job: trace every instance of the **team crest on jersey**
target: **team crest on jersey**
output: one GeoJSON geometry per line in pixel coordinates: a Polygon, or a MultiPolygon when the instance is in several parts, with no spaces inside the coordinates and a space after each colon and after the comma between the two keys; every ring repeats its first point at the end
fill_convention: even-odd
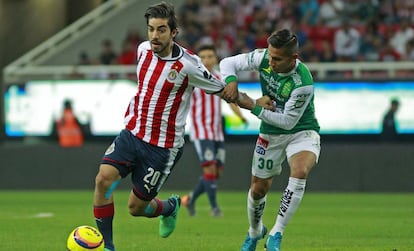
{"type": "Polygon", "coordinates": [[[211,149],[207,148],[204,153],[204,159],[207,161],[213,160],[214,156],[213,151],[211,149]]]}
{"type": "Polygon", "coordinates": [[[114,152],[115,146],[115,145],[113,142],[107,149],[105,153],[105,155],[108,155],[114,152]]]}
{"type": "Polygon", "coordinates": [[[295,104],[295,108],[301,108],[305,103],[307,99],[310,94],[298,94],[297,96],[297,100],[295,104]]]}
{"type": "Polygon", "coordinates": [[[167,80],[170,82],[172,82],[177,78],[178,74],[177,70],[173,69],[169,72],[169,73],[167,77],[167,80]]]}

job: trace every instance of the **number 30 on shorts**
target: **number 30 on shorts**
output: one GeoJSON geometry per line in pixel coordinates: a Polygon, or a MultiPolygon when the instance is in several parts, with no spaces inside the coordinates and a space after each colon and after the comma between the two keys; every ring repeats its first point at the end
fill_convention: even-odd
{"type": "Polygon", "coordinates": [[[273,160],[269,159],[266,159],[261,157],[259,158],[258,159],[258,168],[260,169],[264,169],[265,167],[268,171],[269,170],[273,169],[273,160]]]}

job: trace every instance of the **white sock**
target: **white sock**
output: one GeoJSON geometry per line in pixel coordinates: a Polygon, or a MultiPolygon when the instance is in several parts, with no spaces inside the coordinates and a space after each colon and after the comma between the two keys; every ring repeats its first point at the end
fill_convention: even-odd
{"type": "Polygon", "coordinates": [[[276,232],[280,232],[282,234],[289,221],[299,206],[304,194],[306,183],[306,179],[299,179],[291,177],[290,176],[288,184],[285,190],[281,200],[279,211],[275,224],[271,230],[269,234],[273,236],[276,232]]]}
{"type": "Polygon", "coordinates": [[[250,189],[248,193],[247,207],[248,219],[250,227],[249,228],[248,233],[249,231],[249,236],[255,238],[259,236],[260,236],[262,229],[263,225],[262,220],[262,216],[264,211],[266,200],[266,196],[258,200],[254,200],[251,194],[251,193],[250,189]]]}

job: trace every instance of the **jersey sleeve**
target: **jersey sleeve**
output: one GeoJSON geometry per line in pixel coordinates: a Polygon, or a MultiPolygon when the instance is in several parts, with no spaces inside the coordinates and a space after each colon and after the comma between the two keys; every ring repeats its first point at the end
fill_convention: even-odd
{"type": "Polygon", "coordinates": [[[191,56],[191,62],[187,65],[189,66],[188,70],[189,84],[195,87],[203,89],[206,93],[211,94],[216,94],[221,92],[225,88],[225,83],[220,80],[208,71],[206,67],[202,63],[200,58],[195,55],[191,56]]]}
{"type": "Polygon", "coordinates": [[[136,61],[139,61],[139,59],[143,51],[144,51],[151,47],[150,46],[148,41],[143,41],[145,42],[140,43],[137,48],[136,59],[136,61]]]}
{"type": "Polygon", "coordinates": [[[313,97],[314,91],[313,85],[308,85],[306,86],[300,87],[292,91],[291,95],[289,99],[286,103],[283,111],[278,110],[274,111],[267,110],[257,105],[253,108],[252,113],[264,122],[271,125],[287,130],[294,128],[302,116],[313,97]]]}
{"type": "Polygon", "coordinates": [[[233,81],[237,81],[237,73],[240,71],[256,70],[260,68],[259,67],[265,55],[266,49],[257,49],[248,53],[240,54],[233,56],[225,58],[220,62],[220,70],[222,77],[227,84],[233,81]]]}

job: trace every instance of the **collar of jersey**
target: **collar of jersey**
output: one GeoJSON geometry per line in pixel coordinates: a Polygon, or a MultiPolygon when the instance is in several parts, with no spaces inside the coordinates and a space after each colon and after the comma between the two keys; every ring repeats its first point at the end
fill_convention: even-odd
{"type": "Polygon", "coordinates": [[[160,56],[156,54],[161,60],[168,61],[175,61],[180,59],[184,54],[184,50],[179,46],[175,43],[174,42],[171,55],[164,57],[160,57],[160,56]]]}

